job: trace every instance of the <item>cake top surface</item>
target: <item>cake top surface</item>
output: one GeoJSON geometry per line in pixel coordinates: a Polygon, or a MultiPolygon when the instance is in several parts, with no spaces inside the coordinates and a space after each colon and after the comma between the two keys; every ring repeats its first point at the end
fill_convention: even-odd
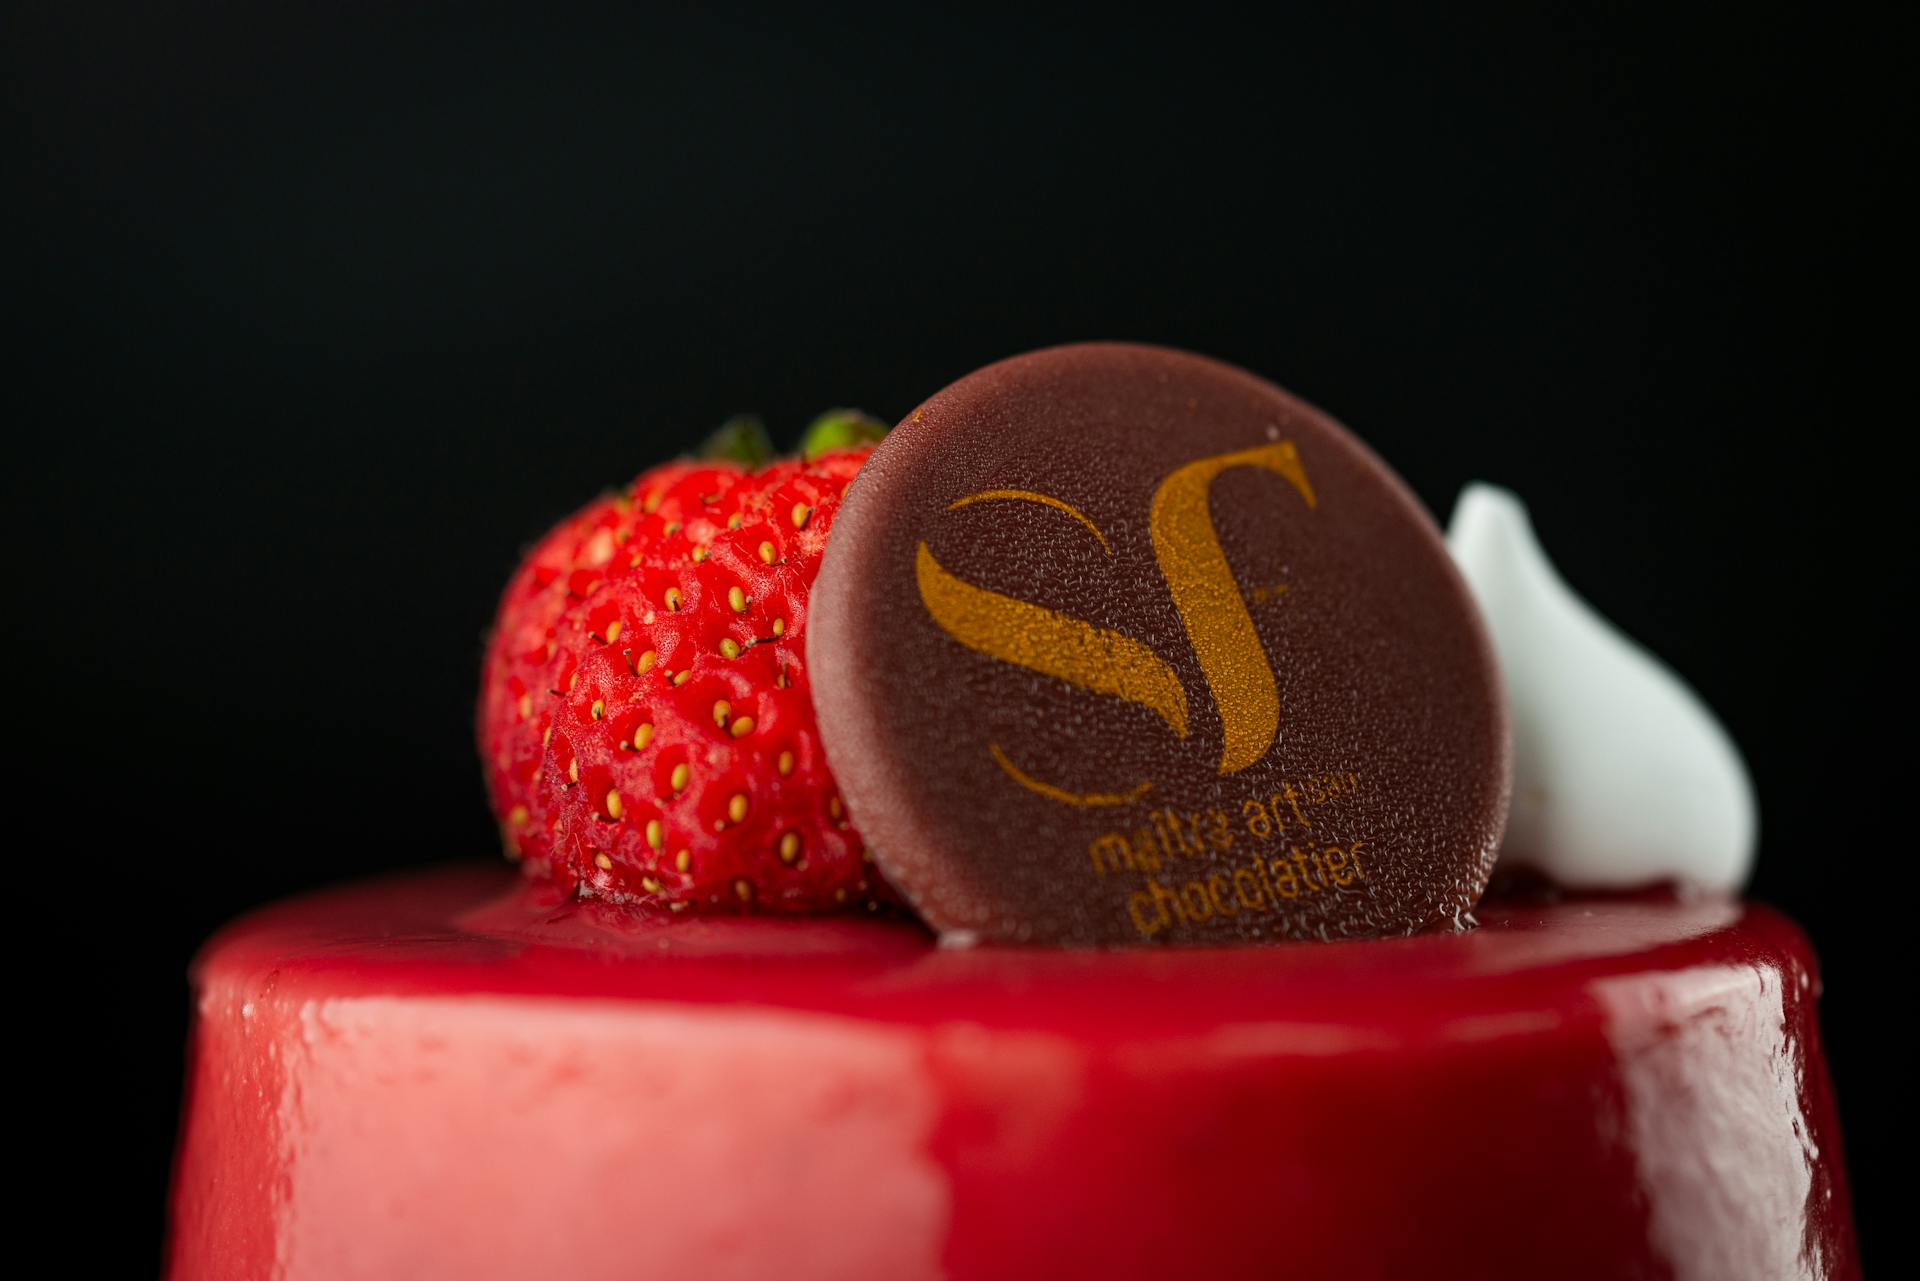
{"type": "Polygon", "coordinates": [[[1095,952],[1041,947],[942,948],[911,921],[868,917],[670,919],[561,895],[550,886],[523,882],[507,869],[456,865],[327,891],[271,906],[236,922],[210,941],[196,965],[201,987],[240,984],[252,998],[313,999],[500,996],[773,1008],[913,1024],[972,1022],[1101,1037],[1192,1036],[1227,1028],[1321,1029],[1326,1036],[1445,1035],[1489,1011],[1557,1018],[1600,1016],[1595,986],[1640,975],[1765,965],[1792,972],[1786,982],[1812,983],[1812,960],[1798,929],[1766,908],[1715,899],[1680,901],[1664,895],[1557,903],[1489,902],[1475,931],[1312,947],[1151,949],[1095,952]]]}

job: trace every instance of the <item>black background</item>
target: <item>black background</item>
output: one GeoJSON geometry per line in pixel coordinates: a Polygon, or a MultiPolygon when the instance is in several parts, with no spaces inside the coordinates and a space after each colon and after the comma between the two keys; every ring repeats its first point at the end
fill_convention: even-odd
{"type": "Polygon", "coordinates": [[[1904,38],[1887,17],[1823,12],[1486,22],[1416,6],[1287,19],[1256,31],[1201,17],[983,17],[965,25],[709,9],[590,21],[351,5],[117,9],[49,3],[13,13],[0,52],[15,139],[4,286],[14,320],[5,506],[12,530],[16,892],[63,938],[99,1044],[72,1049],[108,1079],[88,1092],[87,1193],[134,1273],[157,1260],[193,947],[232,913],[303,886],[497,848],[470,740],[482,632],[518,550],[556,517],[743,408],[788,433],[825,406],[852,402],[890,420],[973,366],[1036,345],[1097,336],[1172,342],[1245,364],[1332,410],[1389,458],[1442,519],[1468,478],[1517,487],[1569,581],[1692,680],[1746,748],[1763,802],[1763,844],[1753,891],[1807,926],[1827,963],[1825,1014],[1868,1258],[1888,1267],[1893,1200],[1885,1179],[1906,1073],[1885,1061],[1894,933],[1908,914],[1889,879],[1912,845],[1896,825],[1911,786],[1874,733],[1899,724],[1887,612],[1904,596],[1907,511],[1878,442],[1913,416],[1892,394],[1910,335],[1867,318],[1888,301],[1895,178],[1911,160],[1904,38]]]}

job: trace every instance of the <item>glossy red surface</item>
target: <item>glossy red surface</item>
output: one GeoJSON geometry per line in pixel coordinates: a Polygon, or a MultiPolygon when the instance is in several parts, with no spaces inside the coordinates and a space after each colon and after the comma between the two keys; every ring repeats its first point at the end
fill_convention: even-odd
{"type": "Polygon", "coordinates": [[[175,1278],[1166,1276],[1852,1278],[1859,1270],[1832,1102],[1815,1026],[1813,960],[1802,934],[1768,909],[1721,902],[1606,901],[1483,907],[1477,932],[1382,942],[1129,953],[937,949],[916,926],[868,919],[644,921],[592,903],[557,903],[495,869],[455,869],[356,886],[274,906],[234,924],[208,944],[195,969],[198,1007],[174,1200],[170,1271],[175,1278]]]}

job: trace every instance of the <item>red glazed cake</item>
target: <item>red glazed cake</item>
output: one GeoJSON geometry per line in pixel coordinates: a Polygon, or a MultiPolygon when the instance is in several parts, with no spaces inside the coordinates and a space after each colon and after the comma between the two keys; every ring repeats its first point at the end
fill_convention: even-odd
{"type": "Polygon", "coordinates": [[[1558,582],[1510,494],[1469,490],[1446,542],[1390,471],[1330,419],[1242,371],[1160,349],[1090,344],[1003,361],[939,393],[867,455],[867,423],[841,413],[823,425],[838,452],[778,465],[672,463],[555,529],[508,588],[483,684],[480,740],[513,871],[460,866],[334,890],[265,909],[225,929],[202,951],[168,1263],[173,1278],[1170,1276],[1852,1278],[1860,1273],[1807,941],[1788,920],[1738,898],[1755,842],[1755,807],[1739,754],[1698,698],[1558,582]]]}
{"type": "Polygon", "coordinates": [[[1088,1276],[1851,1277],[1858,1274],[1832,1098],[1815,1028],[1816,971],[1803,935],[1766,908],[1664,897],[1482,905],[1478,930],[1378,942],[1095,953],[1039,948],[942,949],[913,924],[840,917],[659,922],[519,884],[511,873],[459,868],[327,893],[256,913],[211,942],[194,972],[199,1004],[174,1214],[175,1278],[779,1276],[837,1278],[1088,1276]]]}

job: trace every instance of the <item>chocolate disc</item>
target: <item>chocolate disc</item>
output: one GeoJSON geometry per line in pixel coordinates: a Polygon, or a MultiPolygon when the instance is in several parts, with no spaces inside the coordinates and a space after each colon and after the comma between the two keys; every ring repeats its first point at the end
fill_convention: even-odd
{"type": "Polygon", "coordinates": [[[1494,659],[1474,606],[1430,518],[1382,462],[1330,418],[1246,372],[1194,355],[1140,345],[1088,344],[1039,351],[984,368],[935,395],[887,436],[852,484],[833,530],[810,608],[808,654],[823,744],[849,810],[883,871],[937,930],[987,939],[1081,944],[1200,943],[1393,935],[1459,925],[1486,885],[1507,808],[1509,741],[1494,659]]]}

